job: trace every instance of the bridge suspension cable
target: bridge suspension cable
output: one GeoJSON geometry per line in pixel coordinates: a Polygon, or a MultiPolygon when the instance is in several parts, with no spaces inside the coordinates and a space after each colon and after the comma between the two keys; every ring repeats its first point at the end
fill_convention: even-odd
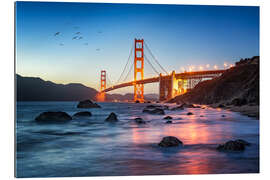
{"type": "MultiPolygon", "coordinates": [[[[131,51],[130,51],[128,59],[122,72],[116,83],[117,85],[119,83],[128,65],[130,60],[130,58],[132,54],[134,47],[134,45],[132,45],[131,51]]],[[[132,64],[132,66],[133,66],[133,65],[132,64]]]]}
{"type": "Polygon", "coordinates": [[[133,68],[134,64],[134,63],[133,61],[132,65],[131,65],[129,70],[126,76],[123,81],[124,82],[125,82],[129,74],[133,68]]]}
{"type": "Polygon", "coordinates": [[[161,65],[155,57],[148,46],[146,42],[145,43],[146,49],[147,49],[152,57],[161,69],[162,70],[168,75],[168,73],[161,65]]]}
{"type": "Polygon", "coordinates": [[[148,63],[149,63],[152,68],[157,74],[158,76],[159,74],[159,73],[152,64],[145,54],[144,53],[144,57],[148,63]]]}
{"type": "Polygon", "coordinates": [[[113,86],[114,85],[107,74],[106,73],[106,78],[108,81],[107,80],[108,84],[106,85],[110,86],[113,86]]]}

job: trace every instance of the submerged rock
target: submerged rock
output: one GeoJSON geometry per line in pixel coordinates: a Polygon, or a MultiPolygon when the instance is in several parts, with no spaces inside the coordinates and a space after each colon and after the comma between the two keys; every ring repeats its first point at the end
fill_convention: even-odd
{"type": "Polygon", "coordinates": [[[83,112],[78,112],[73,115],[76,116],[88,116],[88,117],[92,116],[91,112],[85,111],[81,111],[83,112]]]}
{"type": "Polygon", "coordinates": [[[227,142],[224,144],[219,145],[217,148],[217,150],[228,151],[241,151],[245,150],[245,146],[249,146],[251,144],[246,141],[239,139],[238,140],[232,141],[232,140],[227,142]]]}
{"type": "Polygon", "coordinates": [[[162,147],[171,147],[178,146],[183,144],[182,141],[181,141],[177,138],[173,136],[166,136],[168,137],[163,137],[163,138],[159,144],[158,145],[162,147]]]}
{"type": "Polygon", "coordinates": [[[83,100],[85,101],[80,101],[78,105],[77,104],[77,108],[101,108],[101,106],[100,106],[96,103],[94,103],[90,100],[83,100]]]}
{"type": "Polygon", "coordinates": [[[109,113],[111,114],[105,119],[105,121],[110,122],[114,122],[118,121],[117,116],[116,114],[112,112],[113,113],[109,113]]]}
{"type": "Polygon", "coordinates": [[[146,122],[141,118],[136,118],[134,119],[136,123],[141,124],[145,124],[146,122]]]}
{"type": "Polygon", "coordinates": [[[187,115],[193,115],[193,113],[192,112],[188,112],[187,115]]]}
{"type": "Polygon", "coordinates": [[[162,119],[168,119],[166,120],[174,119],[170,116],[167,116],[162,119]]]}
{"type": "Polygon", "coordinates": [[[170,120],[166,121],[166,124],[171,124],[172,122],[173,121],[170,120]]]}
{"type": "Polygon", "coordinates": [[[35,121],[42,123],[62,123],[67,122],[73,119],[72,118],[72,117],[65,112],[64,112],[58,111],[60,112],[44,112],[40,114],[40,115],[35,118],[35,121]]]}

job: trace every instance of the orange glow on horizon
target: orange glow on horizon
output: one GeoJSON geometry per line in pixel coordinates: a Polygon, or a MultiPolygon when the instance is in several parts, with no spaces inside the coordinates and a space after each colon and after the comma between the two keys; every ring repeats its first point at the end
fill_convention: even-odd
{"type": "Polygon", "coordinates": [[[100,93],[100,91],[96,96],[96,100],[99,102],[104,102],[105,100],[105,93],[104,92],[100,93]]]}

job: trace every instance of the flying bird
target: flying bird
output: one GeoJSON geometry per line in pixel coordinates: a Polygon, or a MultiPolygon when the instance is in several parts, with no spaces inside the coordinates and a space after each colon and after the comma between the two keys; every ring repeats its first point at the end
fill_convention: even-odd
{"type": "Polygon", "coordinates": [[[98,33],[102,33],[102,31],[98,31],[98,33]]]}
{"type": "Polygon", "coordinates": [[[81,37],[80,35],[79,39],[83,39],[82,35],[81,37]]]}
{"type": "Polygon", "coordinates": [[[61,46],[64,46],[64,44],[62,43],[58,44],[61,46]]]}
{"type": "Polygon", "coordinates": [[[99,47],[98,49],[97,47],[96,51],[100,51],[99,47]]]}
{"type": "Polygon", "coordinates": [[[78,38],[78,36],[75,36],[71,39],[73,40],[78,38]]]}
{"type": "Polygon", "coordinates": [[[60,32],[57,32],[53,35],[55,36],[60,35],[60,32]]]}
{"type": "Polygon", "coordinates": [[[84,45],[88,45],[88,43],[84,43],[84,45]]]}
{"type": "Polygon", "coordinates": [[[82,34],[80,32],[76,32],[75,34],[82,34]]]}
{"type": "Polygon", "coordinates": [[[79,29],[79,26],[74,26],[74,29],[79,29]]]}

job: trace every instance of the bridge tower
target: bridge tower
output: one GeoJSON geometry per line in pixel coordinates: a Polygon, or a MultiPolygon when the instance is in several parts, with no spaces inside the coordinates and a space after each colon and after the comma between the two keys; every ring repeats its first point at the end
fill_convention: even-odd
{"type": "Polygon", "coordinates": [[[98,101],[102,101],[101,102],[105,101],[106,96],[105,98],[105,92],[101,92],[104,91],[106,88],[106,72],[105,70],[101,70],[101,77],[100,88],[100,92],[98,94],[98,98],[97,96],[98,101]]]}
{"type": "Polygon", "coordinates": [[[138,102],[144,102],[144,84],[137,84],[137,80],[141,80],[144,79],[144,40],[142,39],[135,39],[134,58],[134,102],[140,101],[138,102]]]}

